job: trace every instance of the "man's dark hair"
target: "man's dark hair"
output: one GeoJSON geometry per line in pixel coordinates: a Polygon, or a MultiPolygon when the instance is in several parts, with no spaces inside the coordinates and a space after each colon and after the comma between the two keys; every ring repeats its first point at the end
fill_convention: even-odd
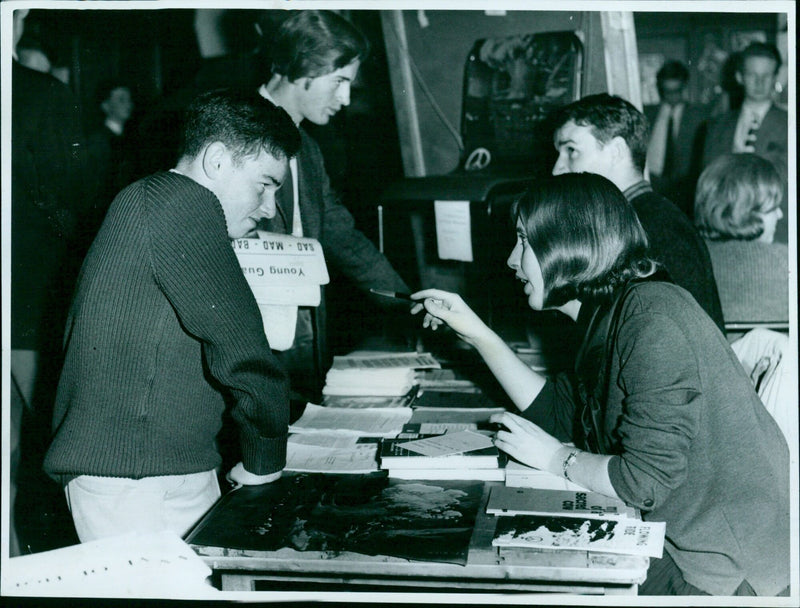
{"type": "Polygon", "coordinates": [[[239,162],[245,157],[257,155],[263,150],[275,157],[281,159],[295,156],[300,146],[300,133],[287,113],[251,90],[237,89],[219,89],[204,93],[195,98],[186,110],[179,157],[194,157],[199,154],[205,145],[218,141],[224,143],[232,152],[234,162],[239,162]]]}
{"type": "Polygon", "coordinates": [[[620,97],[602,93],[584,97],[561,108],[552,115],[552,124],[555,133],[567,122],[572,121],[577,125],[590,127],[594,137],[603,144],[618,136],[623,138],[630,150],[633,164],[639,171],[643,172],[646,160],[649,132],[646,117],[627,101],[620,97]]]}
{"type": "Polygon", "coordinates": [[[668,61],[663,64],[656,74],[657,84],[660,88],[662,82],[666,80],[678,80],[685,84],[689,78],[689,71],[683,63],[679,61],[668,61]]]}
{"type": "Polygon", "coordinates": [[[777,72],[782,64],[782,59],[780,53],[775,45],[762,42],[753,42],[739,53],[738,70],[740,71],[743,69],[746,59],[753,57],[765,57],[774,60],[776,63],[775,72],[777,72]]]}
{"type": "Polygon", "coordinates": [[[356,60],[364,61],[369,51],[369,42],[362,32],[346,19],[331,11],[306,10],[298,13],[283,22],[272,44],[271,52],[272,60],[272,72],[286,76],[290,82],[306,77],[313,78],[327,74],[344,67],[356,60]]]}

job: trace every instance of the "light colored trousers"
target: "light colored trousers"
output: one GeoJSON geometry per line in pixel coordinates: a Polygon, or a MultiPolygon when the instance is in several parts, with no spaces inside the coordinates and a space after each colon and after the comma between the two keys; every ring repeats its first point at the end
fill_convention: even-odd
{"type": "Polygon", "coordinates": [[[216,472],[212,470],[195,474],[159,476],[136,479],[82,475],[70,481],[65,488],[67,501],[79,539],[83,542],[134,532],[141,533],[154,533],[166,530],[173,531],[183,537],[221,496],[216,472]]]}

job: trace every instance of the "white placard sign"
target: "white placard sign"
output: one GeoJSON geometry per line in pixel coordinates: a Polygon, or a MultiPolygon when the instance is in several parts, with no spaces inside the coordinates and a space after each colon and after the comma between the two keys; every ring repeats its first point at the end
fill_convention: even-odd
{"type": "Polygon", "coordinates": [[[438,256],[443,259],[473,262],[473,257],[471,237],[470,201],[435,201],[434,206],[438,256]]]}
{"type": "Polygon", "coordinates": [[[321,299],[321,285],[330,282],[321,244],[316,239],[258,231],[258,238],[232,239],[231,244],[243,273],[261,312],[265,333],[272,349],[282,351],[291,348],[294,342],[299,306],[319,306],[321,299]]]}

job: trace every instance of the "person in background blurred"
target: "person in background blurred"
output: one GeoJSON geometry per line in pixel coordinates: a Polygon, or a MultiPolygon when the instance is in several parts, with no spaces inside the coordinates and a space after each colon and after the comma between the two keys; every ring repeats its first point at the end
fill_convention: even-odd
{"type": "Polygon", "coordinates": [[[780,205],[784,195],[780,176],[770,161],[751,153],[721,155],[702,172],[697,185],[695,203],[695,224],[706,239],[720,296],[724,317],[728,323],[771,322],[788,322],[789,284],[788,264],[789,258],[787,244],[773,242],[777,225],[783,215],[780,205]]]}
{"type": "MultiPolygon", "coordinates": [[[[11,348],[10,352],[12,443],[19,451],[12,450],[11,501],[18,487],[17,519],[11,521],[12,534],[16,523],[21,548],[12,535],[12,551],[54,549],[49,528],[57,519],[49,509],[57,487],[41,473],[41,462],[48,438],[50,413],[58,375],[63,325],[74,281],[72,258],[77,221],[85,198],[85,148],[78,101],[67,86],[49,74],[24,66],[15,53],[11,76],[11,348]]],[[[15,50],[23,35],[28,9],[16,9],[13,16],[15,50]]]]}
{"type": "Polygon", "coordinates": [[[91,204],[84,223],[81,227],[85,244],[87,248],[100,225],[107,209],[115,195],[133,179],[133,158],[125,128],[135,108],[130,87],[124,81],[117,79],[108,79],[100,82],[95,93],[95,100],[102,122],[90,131],[87,137],[87,157],[91,172],[92,185],[91,204]]]}
{"type": "MultiPolygon", "coordinates": [[[[781,177],[785,195],[781,202],[781,210],[785,219],[788,214],[787,178],[788,172],[788,112],[774,103],[779,70],[782,64],[781,54],[774,45],[755,41],[740,52],[736,72],[736,80],[744,87],[744,99],[740,109],[726,113],[709,121],[704,140],[702,163],[703,169],[719,156],[729,153],[754,153],[767,159],[773,164],[781,177]]],[[[778,222],[775,235],[776,241],[788,243],[788,221],[778,222]]]]}
{"type": "Polygon", "coordinates": [[[697,176],[692,174],[692,169],[697,164],[693,160],[698,137],[698,131],[706,117],[704,108],[689,102],[686,93],[690,73],[685,65],[678,61],[668,61],[658,71],[656,77],[660,101],[659,105],[646,107],[644,112],[651,127],[647,156],[647,164],[653,189],[673,202],[690,217],[693,211],[692,192],[697,176]]]}

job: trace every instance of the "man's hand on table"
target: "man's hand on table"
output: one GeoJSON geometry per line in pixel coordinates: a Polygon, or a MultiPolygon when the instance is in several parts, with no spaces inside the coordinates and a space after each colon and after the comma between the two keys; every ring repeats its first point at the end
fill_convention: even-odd
{"type": "Polygon", "coordinates": [[[226,476],[227,480],[237,487],[244,485],[260,485],[273,482],[277,480],[281,477],[282,471],[277,472],[265,475],[257,475],[250,472],[245,469],[241,461],[232,468],[226,476]]]}

